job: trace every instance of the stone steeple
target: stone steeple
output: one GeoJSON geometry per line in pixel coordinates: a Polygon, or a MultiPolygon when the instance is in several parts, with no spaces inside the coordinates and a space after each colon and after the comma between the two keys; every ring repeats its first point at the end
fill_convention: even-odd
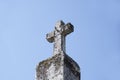
{"type": "Polygon", "coordinates": [[[52,57],[39,63],[36,69],[36,80],[80,80],[80,69],[78,64],[70,57],[66,54],[65,49],[65,37],[72,32],[73,32],[74,29],[72,24],[70,23],[65,24],[63,21],[58,21],[55,26],[55,30],[51,32],[46,35],[46,39],[51,43],[54,42],[54,46],[53,55],[52,57]]]}

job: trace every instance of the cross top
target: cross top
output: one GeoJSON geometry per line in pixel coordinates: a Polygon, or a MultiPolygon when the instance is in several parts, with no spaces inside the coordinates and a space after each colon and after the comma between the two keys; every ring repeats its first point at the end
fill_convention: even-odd
{"type": "Polygon", "coordinates": [[[74,31],[74,28],[72,24],[70,23],[65,24],[62,20],[61,20],[57,22],[55,26],[55,30],[47,34],[46,37],[47,41],[51,43],[54,42],[54,48],[53,55],[61,53],[62,51],[65,52],[65,37],[69,34],[74,31]]]}

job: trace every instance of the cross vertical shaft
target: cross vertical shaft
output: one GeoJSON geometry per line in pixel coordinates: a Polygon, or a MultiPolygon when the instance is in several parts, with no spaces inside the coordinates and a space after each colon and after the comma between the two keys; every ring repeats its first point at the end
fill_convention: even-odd
{"type": "Polygon", "coordinates": [[[65,52],[65,39],[66,35],[71,33],[72,31],[73,33],[73,25],[71,23],[67,23],[66,26],[63,21],[58,21],[55,26],[55,30],[53,32],[49,33],[46,35],[46,39],[50,42],[54,42],[54,44],[53,55],[61,53],[61,51],[65,52]]]}

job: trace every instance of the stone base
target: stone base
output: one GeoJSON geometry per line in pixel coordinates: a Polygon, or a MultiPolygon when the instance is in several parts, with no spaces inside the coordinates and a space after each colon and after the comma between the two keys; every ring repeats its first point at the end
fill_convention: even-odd
{"type": "Polygon", "coordinates": [[[36,80],[80,80],[80,69],[78,65],[74,60],[64,53],[59,53],[61,54],[57,54],[50,58],[39,63],[36,69],[36,80]]]}

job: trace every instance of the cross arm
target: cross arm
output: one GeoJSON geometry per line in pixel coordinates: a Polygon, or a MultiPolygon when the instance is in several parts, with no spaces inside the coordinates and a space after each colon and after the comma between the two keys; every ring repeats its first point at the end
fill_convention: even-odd
{"type": "Polygon", "coordinates": [[[67,23],[65,26],[64,31],[63,30],[64,35],[70,34],[70,33],[74,31],[74,27],[71,23],[67,23]]]}
{"type": "Polygon", "coordinates": [[[46,33],[46,37],[47,41],[51,43],[54,42],[54,32],[55,31],[51,32],[47,34],[46,33]]]}

